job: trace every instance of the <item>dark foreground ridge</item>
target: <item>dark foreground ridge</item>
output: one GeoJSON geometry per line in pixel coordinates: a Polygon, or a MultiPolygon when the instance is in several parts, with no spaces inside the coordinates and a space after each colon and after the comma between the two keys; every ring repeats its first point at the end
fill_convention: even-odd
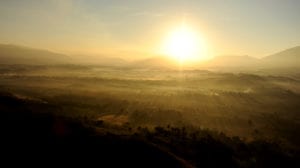
{"type": "Polygon", "coordinates": [[[7,164],[11,167],[16,164],[21,164],[24,166],[60,166],[65,165],[69,166],[100,167],[295,167],[299,166],[299,152],[282,148],[280,145],[267,141],[259,140],[247,143],[237,137],[230,138],[223,134],[217,134],[207,130],[202,130],[190,131],[185,128],[165,127],[157,127],[152,130],[145,128],[138,128],[136,132],[126,135],[120,135],[105,131],[99,132],[95,127],[86,124],[80,120],[62,116],[54,115],[51,111],[59,111],[57,106],[32,100],[26,100],[20,99],[8,93],[0,93],[0,106],[1,116],[0,120],[1,136],[0,146],[1,150],[1,167],[7,164]]]}

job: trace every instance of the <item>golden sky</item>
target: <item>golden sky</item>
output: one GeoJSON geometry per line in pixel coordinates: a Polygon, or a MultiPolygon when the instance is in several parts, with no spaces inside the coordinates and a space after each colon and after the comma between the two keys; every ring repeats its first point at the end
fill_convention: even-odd
{"type": "Polygon", "coordinates": [[[5,0],[0,2],[0,43],[8,43],[46,49],[71,54],[94,54],[105,55],[135,59],[161,54],[161,48],[166,37],[184,21],[189,28],[201,35],[201,38],[205,40],[208,55],[248,55],[260,57],[288,48],[300,45],[300,1],[294,0],[254,0],[250,1],[242,0],[238,1],[234,0],[223,1],[219,0],[144,0],[38,0],[5,0]]]}

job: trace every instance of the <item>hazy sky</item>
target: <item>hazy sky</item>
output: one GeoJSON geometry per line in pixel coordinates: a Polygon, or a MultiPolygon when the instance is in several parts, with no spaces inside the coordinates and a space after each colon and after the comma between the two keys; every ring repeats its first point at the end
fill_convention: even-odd
{"type": "Polygon", "coordinates": [[[157,53],[167,33],[179,25],[184,20],[193,29],[201,34],[209,47],[210,54],[215,55],[233,54],[240,55],[264,56],[294,46],[300,45],[300,0],[295,0],[0,0],[0,43],[9,43],[48,49],[68,53],[90,53],[117,54],[134,58],[157,53]]]}

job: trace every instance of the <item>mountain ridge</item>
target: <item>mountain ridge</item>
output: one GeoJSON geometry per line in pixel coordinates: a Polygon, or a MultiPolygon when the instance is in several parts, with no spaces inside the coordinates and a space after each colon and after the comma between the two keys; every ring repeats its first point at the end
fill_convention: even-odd
{"type": "Polygon", "coordinates": [[[300,46],[294,46],[296,47],[289,48],[275,53],[262,58],[263,59],[271,59],[274,58],[272,59],[276,58],[279,59],[283,57],[289,55],[287,56],[294,58],[298,58],[299,60],[300,56],[300,46]]]}
{"type": "MultiPolygon", "coordinates": [[[[168,68],[178,66],[178,62],[169,58],[165,56],[156,56],[138,60],[131,62],[126,61],[120,58],[115,57],[95,56],[90,56],[86,55],[85,58],[83,56],[73,55],[72,56],[51,51],[47,50],[28,47],[10,44],[0,44],[0,64],[24,64],[35,65],[64,64],[84,64],[103,65],[116,66],[114,65],[123,66],[129,66],[147,68],[155,68],[164,67],[168,68]]],[[[296,46],[278,52],[267,56],[260,59],[246,55],[228,55],[218,56],[208,61],[199,64],[199,66],[195,66],[193,67],[210,68],[214,67],[221,68],[256,68],[254,67],[265,68],[300,67],[300,46],[296,46]]]]}
{"type": "Polygon", "coordinates": [[[296,46],[288,49],[283,50],[265,57],[261,59],[262,63],[266,66],[273,67],[300,67],[300,46],[296,46]]]}
{"type": "Polygon", "coordinates": [[[65,64],[70,62],[71,58],[67,55],[54,52],[48,50],[32,48],[23,46],[8,44],[0,44],[0,60],[1,64],[27,64],[31,65],[38,64],[65,64]]]}

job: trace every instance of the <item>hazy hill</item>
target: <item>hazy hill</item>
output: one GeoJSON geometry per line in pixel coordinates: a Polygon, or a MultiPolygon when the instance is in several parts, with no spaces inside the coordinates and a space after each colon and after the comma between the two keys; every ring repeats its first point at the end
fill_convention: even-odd
{"type": "MultiPolygon", "coordinates": [[[[179,66],[177,62],[166,57],[161,56],[157,56],[150,58],[139,60],[129,63],[124,60],[119,58],[99,55],[75,55],[69,56],[62,54],[57,53],[46,50],[37,49],[26,47],[21,46],[4,44],[0,44],[0,64],[18,64],[39,65],[60,64],[87,64],[91,65],[124,66],[128,66],[140,68],[173,68],[179,66]]],[[[300,45],[265,57],[261,59],[257,59],[253,57],[245,55],[246,56],[219,56],[201,65],[196,67],[205,68],[222,69],[231,71],[232,70],[241,70],[245,71],[249,70],[266,69],[294,69],[300,67],[300,45]]]]}
{"type": "Polygon", "coordinates": [[[300,67],[300,46],[297,46],[277,53],[264,57],[261,61],[263,62],[265,66],[274,67],[300,67]]]}
{"type": "Polygon", "coordinates": [[[247,72],[260,72],[270,74],[293,74],[298,73],[300,66],[300,46],[291,48],[282,51],[265,57],[261,59],[256,58],[248,56],[218,56],[204,64],[203,65],[204,68],[213,69],[224,71],[247,72]]]}
{"type": "Polygon", "coordinates": [[[31,64],[29,65],[38,64],[65,64],[70,62],[71,61],[70,57],[67,56],[63,54],[55,53],[50,51],[38,49],[31,48],[20,46],[14,45],[0,44],[0,63],[3,64],[31,64]]]}
{"type": "MultiPolygon", "coordinates": [[[[191,66],[195,68],[215,70],[235,72],[262,72],[283,73],[281,72],[288,73],[292,73],[296,72],[296,70],[300,68],[300,46],[292,48],[267,56],[261,59],[245,55],[239,56],[232,55],[218,56],[206,62],[200,64],[191,66]]],[[[179,64],[165,57],[153,57],[133,62],[132,66],[136,67],[149,68],[158,68],[162,67],[173,68],[179,64]]],[[[186,65],[185,68],[189,68],[186,65]]]]}
{"type": "Polygon", "coordinates": [[[101,55],[72,55],[73,61],[74,63],[79,64],[95,65],[114,66],[124,66],[128,65],[128,62],[123,59],[117,57],[113,57],[101,55]]]}
{"type": "Polygon", "coordinates": [[[155,56],[157,57],[153,57],[140,60],[133,62],[131,65],[135,67],[146,68],[174,68],[174,65],[176,65],[176,62],[172,60],[162,56],[155,56]]]}
{"type": "Polygon", "coordinates": [[[257,65],[260,62],[256,58],[245,55],[246,56],[220,56],[216,57],[210,61],[208,63],[207,61],[207,66],[212,67],[231,67],[249,67],[257,65]]]}

